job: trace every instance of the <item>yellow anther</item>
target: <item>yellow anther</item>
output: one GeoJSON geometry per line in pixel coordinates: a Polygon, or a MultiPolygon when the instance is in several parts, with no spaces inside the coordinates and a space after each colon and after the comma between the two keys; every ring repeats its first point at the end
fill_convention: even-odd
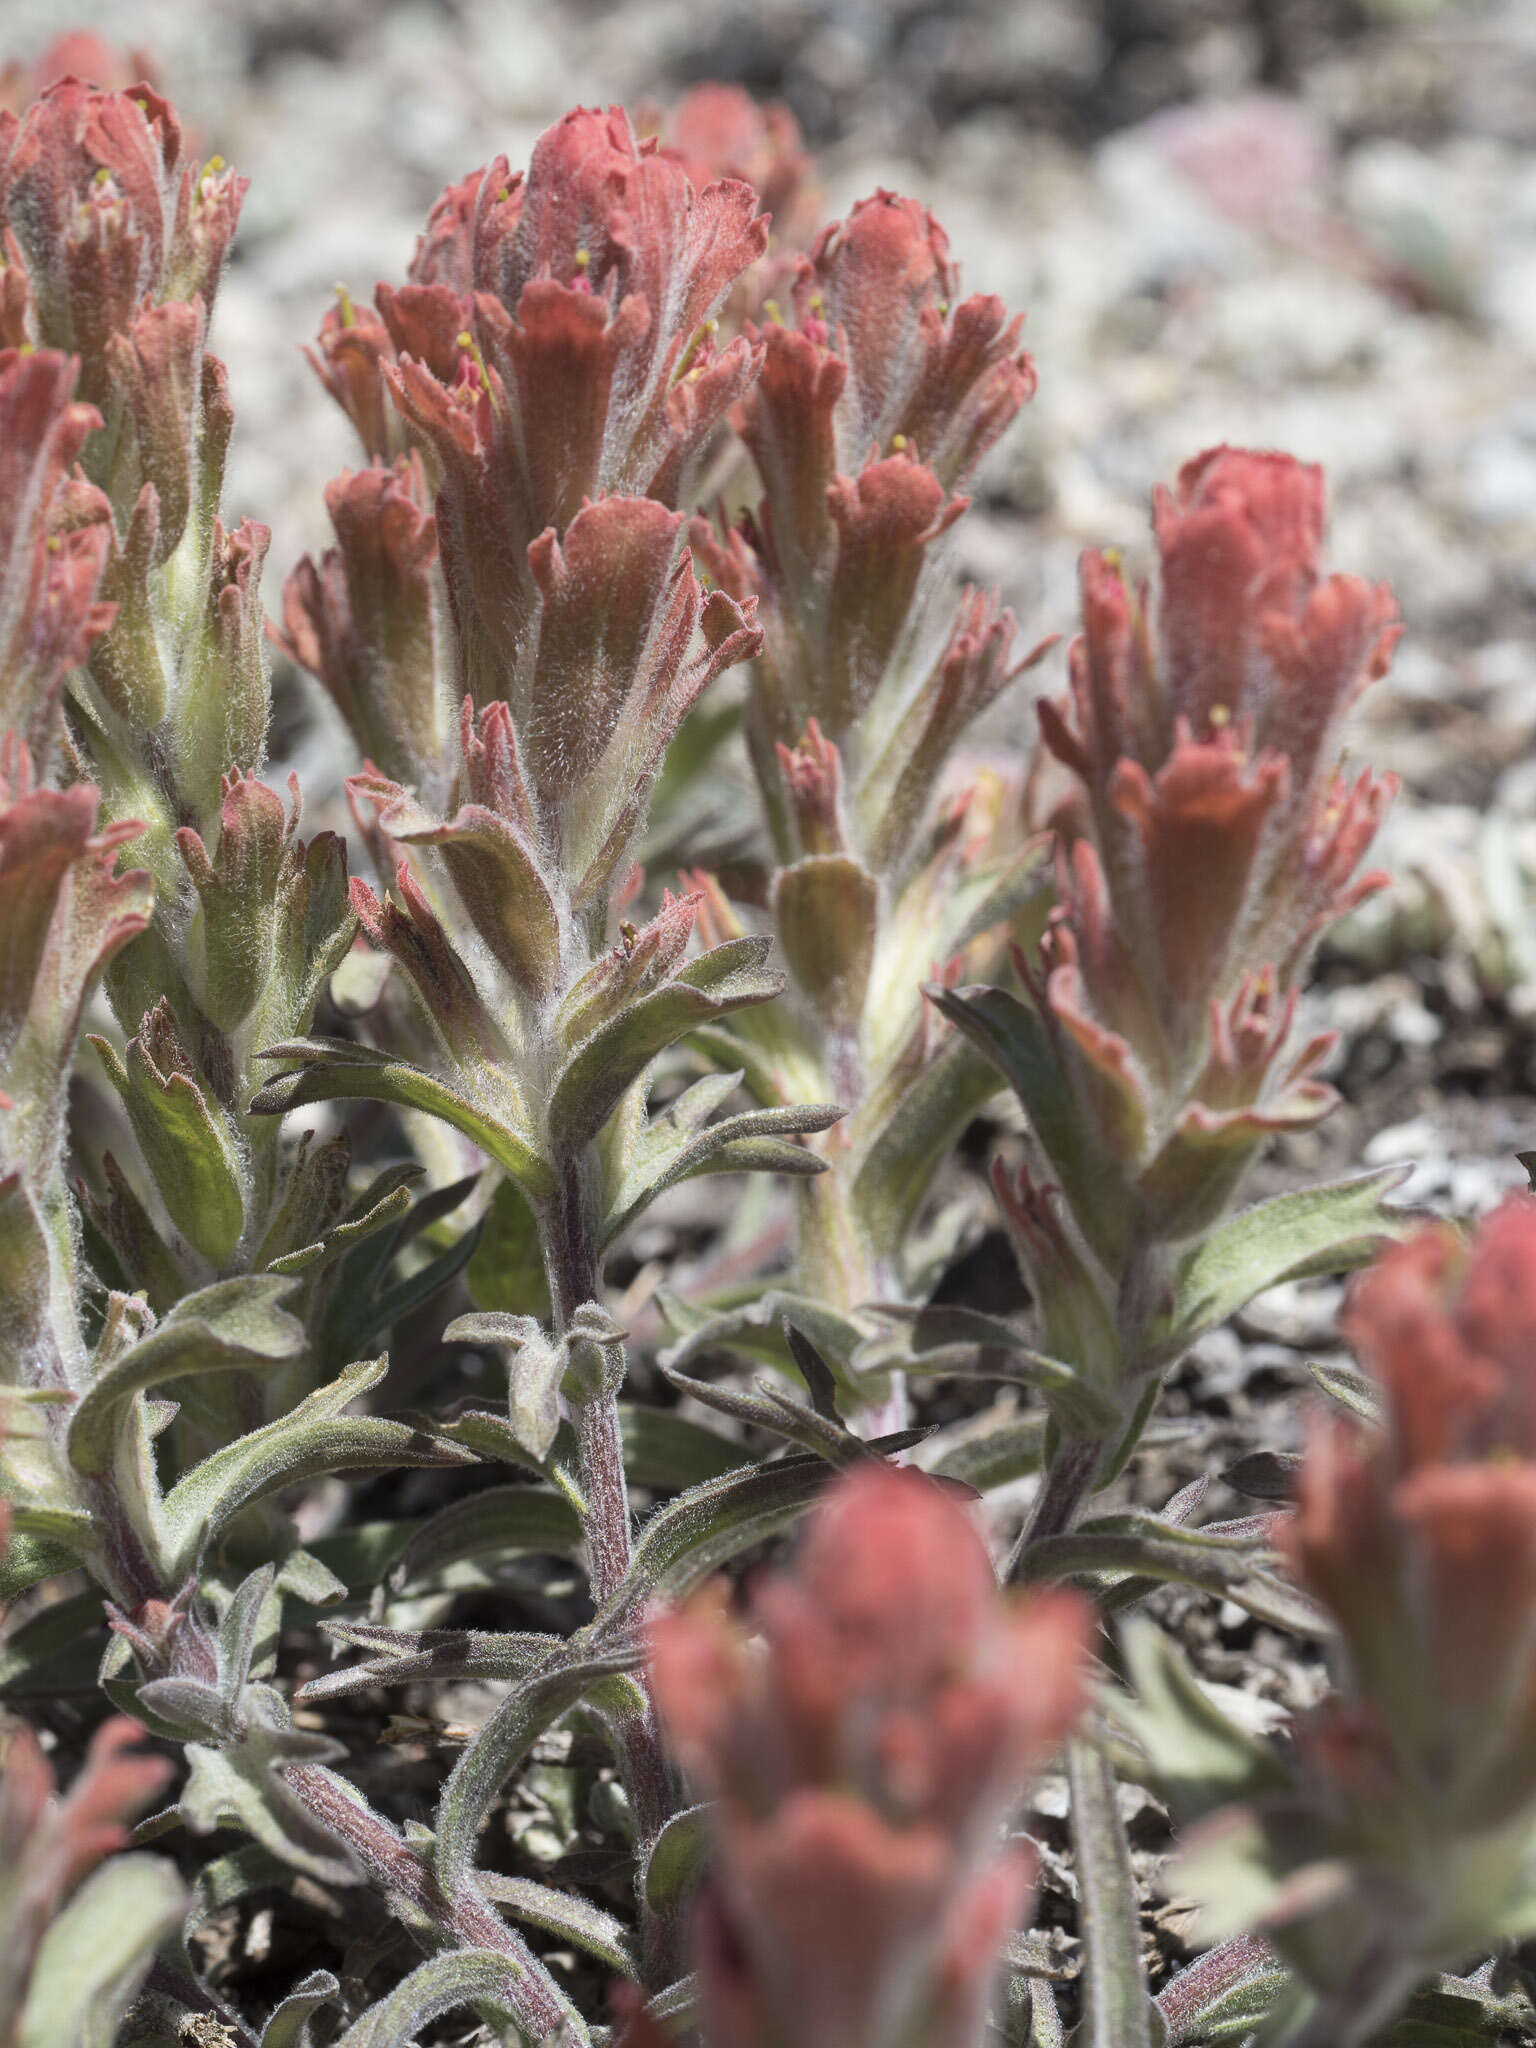
{"type": "Polygon", "coordinates": [[[697,376],[700,366],[692,367],[695,357],[706,338],[712,338],[718,331],[718,320],[709,317],[696,331],[682,352],[673,375],[673,384],[688,376],[697,376]]]}
{"type": "Polygon", "coordinates": [[[1232,715],[1230,708],[1222,704],[1216,704],[1211,707],[1209,718],[1212,729],[1221,730],[1230,724],[1232,715]]]}
{"type": "Polygon", "coordinates": [[[97,168],[92,177],[93,188],[100,189],[111,181],[111,171],[107,166],[103,165],[97,168]]]}
{"type": "Polygon", "coordinates": [[[763,311],[768,320],[774,324],[779,325],[783,324],[781,309],[776,299],[770,297],[764,301],[763,311]]]}
{"type": "Polygon", "coordinates": [[[908,437],[903,433],[899,432],[892,437],[891,446],[892,452],[898,454],[906,451],[908,445],[908,437]]]}
{"type": "Polygon", "coordinates": [[[824,307],[824,297],[819,291],[811,295],[808,303],[809,309],[813,314],[820,315],[824,307]]]}
{"type": "Polygon", "coordinates": [[[941,300],[938,304],[937,310],[941,318],[947,318],[951,309],[949,300],[941,300]]]}
{"type": "Polygon", "coordinates": [[[61,546],[61,540],[57,534],[52,534],[47,537],[45,544],[46,552],[50,554],[56,554],[61,546]]]}
{"type": "Polygon", "coordinates": [[[575,253],[574,261],[576,269],[584,272],[588,267],[591,261],[590,252],[584,247],[578,247],[575,253]]]}
{"type": "Polygon", "coordinates": [[[355,307],[349,291],[344,283],[339,282],[333,288],[337,299],[342,327],[346,330],[356,325],[355,307]]]}
{"type": "Polygon", "coordinates": [[[1101,558],[1105,566],[1117,572],[1122,567],[1122,554],[1120,549],[1116,547],[1107,547],[1101,551],[1101,558]]]}
{"type": "Polygon", "coordinates": [[[499,411],[481,348],[469,330],[464,329],[455,338],[455,344],[469,355],[475,364],[483,390],[491,401],[493,408],[499,411]]]}
{"type": "Polygon", "coordinates": [[[208,160],[201,174],[202,177],[215,177],[223,173],[227,167],[226,161],[221,155],[216,153],[208,160]]]}

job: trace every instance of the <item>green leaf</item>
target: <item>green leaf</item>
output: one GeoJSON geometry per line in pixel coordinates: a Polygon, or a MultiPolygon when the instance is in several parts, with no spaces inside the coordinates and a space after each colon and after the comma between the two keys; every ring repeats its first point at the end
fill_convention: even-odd
{"type": "MultiPolygon", "coordinates": [[[[853,1203],[862,1225],[882,1257],[896,1257],[904,1244],[940,1165],[950,1156],[962,1133],[1001,1087],[998,1069],[959,1034],[950,1038],[891,1101],[884,1100],[890,1084],[877,1084],[878,1132],[858,1168],[853,1183],[853,1203]]],[[[860,1121],[866,1124],[872,1119],[866,1106],[860,1121]]]]}
{"type": "Polygon", "coordinates": [[[1153,2015],[1142,1963],[1138,1892],[1118,1808],[1115,1771],[1101,1747],[1080,1736],[1067,1744],[1067,1769],[1084,1954],[1083,1979],[1086,2014],[1080,2034],[1082,2048],[1154,2048],[1153,2015]]]}
{"type": "Polygon", "coordinates": [[[582,1527],[567,1498],[550,1488],[518,1485],[490,1488],[463,1496],[416,1526],[389,1571],[386,1585],[394,1596],[430,1587],[448,1566],[469,1558],[488,1567],[522,1555],[574,1556],[582,1543],[582,1527]]]}
{"type": "Polygon", "coordinates": [[[517,1443],[541,1469],[550,1455],[561,1421],[561,1391],[569,1361],[568,1346],[562,1339],[550,1337],[534,1317],[480,1312],[456,1318],[445,1330],[444,1338],[510,1351],[508,1419],[517,1443]]]}
{"type": "Polygon", "coordinates": [[[476,1309],[532,1317],[547,1324],[553,1317],[536,1219],[516,1180],[507,1176],[499,1182],[484,1217],[478,1242],[465,1270],[466,1285],[476,1309]]]}
{"type": "Polygon", "coordinates": [[[1350,1270],[1367,1262],[1387,1243],[1414,1227],[1418,1219],[1410,1212],[1385,1208],[1385,1197],[1404,1181],[1410,1168],[1394,1166],[1352,1179],[1277,1197],[1244,1210],[1213,1231],[1183,1259],[1177,1275],[1171,1309],[1148,1333],[1149,1363],[1166,1364],[1180,1356],[1204,1333],[1229,1319],[1261,1292],[1284,1281],[1350,1270]]]}
{"type": "MultiPolygon", "coordinates": [[[[421,2030],[431,2021],[467,2005],[503,2024],[516,2024],[520,1987],[528,1974],[514,1957],[495,1950],[464,1948],[429,1958],[363,2014],[336,2043],[334,2048],[411,2048],[421,2030]]],[[[590,2048],[591,2035],[573,2008],[561,1997],[570,2048],[590,2048]]],[[[530,2048],[539,2048],[532,2036],[523,2035],[530,2048]]]]}
{"type": "Polygon", "coordinates": [[[403,1162],[384,1170],[362,1198],[351,1206],[349,1214],[320,1237],[265,1261],[268,1272],[295,1275],[330,1265],[371,1236],[401,1222],[410,1209],[412,1184],[422,1178],[424,1169],[413,1162],[403,1162]]]}
{"type": "Polygon", "coordinates": [[[146,1976],[157,1945],[181,1923],[186,1894],[174,1866],[159,1856],[122,1853],[96,1868],[41,1936],[18,2033],[17,2048],[113,2048],[122,2017],[146,1976]]]}
{"type": "Polygon", "coordinates": [[[310,2038],[307,2023],[320,2008],[339,1997],[341,1987],[337,1978],[327,1970],[317,1970],[305,1977],[271,2014],[260,2036],[260,2048],[306,2048],[310,2038]]]}
{"type": "Polygon", "coordinates": [[[632,1483],[660,1490],[679,1491],[741,1468],[748,1456],[744,1446],[672,1411],[621,1402],[619,1418],[627,1475],[632,1483]]]}
{"type": "Polygon", "coordinates": [[[646,1903],[653,1911],[663,1912],[677,1908],[701,1874],[709,1847],[708,1805],[700,1804],[673,1815],[659,1833],[646,1861],[641,1882],[646,1903]]]}
{"type": "Polygon", "coordinates": [[[41,1581],[74,1568],[78,1561],[74,1551],[55,1540],[15,1530],[0,1557],[0,1603],[8,1603],[41,1581]]]}
{"type": "Polygon", "coordinates": [[[92,1035],[88,1041],[98,1053],[109,1079],[124,1104],[149,1171],[177,1229],[215,1268],[229,1263],[244,1230],[241,1164],[221,1110],[210,1107],[200,1086],[187,1074],[174,1069],[162,1074],[138,1037],[127,1046],[127,1066],[107,1041],[92,1035]]]}
{"type": "Polygon", "coordinates": [[[1181,2048],[1247,2039],[1268,2014],[1289,1977],[1267,1944],[1254,1935],[1242,1935],[1208,1952],[1168,1981],[1156,2002],[1165,2027],[1167,2048],[1181,2048]]]}
{"type": "Polygon", "coordinates": [[[602,1245],[610,1245],[667,1189],[691,1177],[716,1173],[763,1171],[806,1177],[826,1172],[827,1162],[789,1138],[829,1129],[845,1113],[835,1104],[813,1104],[751,1110],[700,1127],[696,1116],[702,1105],[724,1098],[743,1077],[738,1073],[706,1077],[693,1085],[639,1135],[602,1229],[602,1245]]]}
{"type": "Polygon", "coordinates": [[[476,1462],[472,1453],[396,1422],[373,1418],[345,1418],[341,1411],[385,1376],[386,1358],[351,1365],[335,1382],[311,1394],[289,1414],[216,1451],[177,1484],[163,1502],[163,1517],[167,1535],[166,1573],[173,1582],[192,1569],[212,1536],[233,1516],[263,1497],[306,1478],[345,1470],[416,1465],[462,1465],[476,1462]]]}
{"type": "Polygon", "coordinates": [[[1193,1821],[1232,1803],[1254,1798],[1285,1785],[1285,1772],[1272,1752],[1229,1722],[1201,1688],[1180,1652],[1153,1623],[1134,1620],[1123,1629],[1123,1651],[1134,1699],[1116,1703],[1116,1716],[1124,1721],[1149,1758],[1158,1789],[1182,1824],[1193,1821]]]}
{"type": "Polygon", "coordinates": [[[584,1898],[526,1878],[483,1872],[477,1877],[480,1890],[493,1903],[508,1910],[515,1919],[571,1943],[594,1956],[611,1971],[633,1979],[639,1976],[625,1924],[584,1898]]]}
{"type": "Polygon", "coordinates": [[[345,1351],[365,1349],[380,1337],[393,1333],[394,1326],[448,1288],[473,1257],[479,1233],[479,1224],[471,1224],[460,1236],[413,1271],[380,1290],[368,1301],[361,1314],[354,1313],[347,1322],[345,1351]]]}
{"type": "Polygon", "coordinates": [[[1041,1148],[1066,1189],[1072,1209],[1099,1256],[1117,1266],[1129,1221],[1123,1194],[1127,1175],[1121,1163],[1096,1143],[1083,1120],[1046,1028],[1034,1008],[1006,990],[981,986],[952,990],[930,983],[923,993],[993,1064],[1018,1096],[1041,1148]]]}
{"type": "Polygon", "coordinates": [[[625,1093],[657,1054],[704,1023],[745,1006],[770,1000],[782,991],[782,978],[763,969],[772,941],[753,937],[732,940],[687,963],[671,981],[633,1002],[605,1022],[574,1051],[555,1080],[549,1103],[548,1124],[552,1143],[562,1151],[577,1147],[594,1137],[625,1093]]]}
{"type": "Polygon", "coordinates": [[[931,1475],[956,1479],[984,1494],[1041,1469],[1048,1418],[1043,1410],[1012,1412],[992,1410],[973,1420],[940,1431],[927,1442],[919,1462],[931,1475]]]}
{"type": "MultiPolygon", "coordinates": [[[[678,1393],[745,1424],[765,1430],[839,1466],[866,1461],[874,1455],[868,1443],[848,1430],[840,1421],[822,1415],[763,1380],[752,1393],[685,1376],[658,1364],[661,1374],[678,1393]]],[[[735,1461],[739,1467],[743,1454],[739,1453],[735,1461]]]]}
{"type": "Polygon", "coordinates": [[[867,1328],[813,1298],[774,1288],[744,1306],[722,1311],[697,1310],[666,1290],[658,1290],[657,1305],[677,1340],[659,1354],[662,1365],[675,1372],[687,1372],[697,1360],[715,1355],[744,1358],[779,1368],[794,1380],[801,1377],[786,1335],[790,1325],[809,1341],[845,1387],[857,1394],[851,1362],[867,1337],[867,1328]]]}
{"type": "Polygon", "coordinates": [[[462,1629],[408,1630],[354,1622],[324,1624],[326,1633],[338,1641],[377,1651],[361,1664],[323,1673],[296,1690],[295,1703],[308,1705],[394,1684],[455,1681],[468,1678],[505,1682],[521,1680],[559,1646],[560,1638],[538,1633],[501,1633],[462,1629]]]}
{"type": "Polygon", "coordinates": [[[299,1356],[305,1347],[304,1325],[279,1305],[297,1283],[275,1275],[251,1275],[218,1282],[182,1299],[155,1328],[101,1370],[83,1395],[71,1419],[67,1440],[70,1459],[77,1470],[91,1476],[108,1470],[116,1446],[119,1408],[137,1393],[175,1379],[205,1373],[239,1370],[252,1371],[299,1356]]]}
{"type": "Polygon", "coordinates": [[[626,1623],[651,1599],[664,1595],[680,1599],[731,1558],[791,1526],[819,1497],[832,1475],[822,1458],[797,1456],[766,1466],[750,1466],[695,1488],[653,1514],[642,1529],[626,1579],[605,1604],[592,1626],[601,1635],[626,1623]]]}
{"type": "Polygon", "coordinates": [[[527,1133],[487,1114],[438,1078],[374,1049],[339,1040],[307,1039],[280,1044],[257,1055],[264,1060],[297,1063],[296,1070],[275,1075],[258,1093],[249,1107],[252,1115],[279,1115],[308,1104],[347,1099],[381,1100],[426,1112],[457,1128],[500,1165],[536,1200],[554,1188],[554,1170],[535,1148],[527,1133]]]}
{"type": "Polygon", "coordinates": [[[1221,1592],[1250,1571],[1257,1557],[1267,1554],[1268,1544],[1252,1536],[1236,1536],[1180,1527],[1139,1510],[1091,1517],[1063,1536],[1044,1539],[1028,1547],[1020,1562],[1020,1576],[1026,1580],[1050,1582],[1089,1573],[1113,1578],[1121,1573],[1167,1582],[1197,1585],[1221,1592]]]}
{"type": "MultiPolygon", "coordinates": [[[[0,1650],[0,1691],[24,1695],[40,1687],[47,1690],[52,1672],[61,1656],[83,1644],[94,1661],[100,1650],[95,1633],[104,1625],[103,1604],[99,1593],[92,1591],[45,1605],[26,1620],[9,1627],[0,1650]]],[[[53,1691],[64,1689],[55,1682],[53,1691]]]]}
{"type": "Polygon", "coordinates": [[[1380,1427],[1384,1420],[1384,1410],[1379,1386],[1369,1375],[1340,1360],[1309,1361],[1308,1369],[1320,1389],[1363,1421],[1380,1427]]]}
{"type": "Polygon", "coordinates": [[[238,1740],[224,1740],[216,1747],[189,1741],[185,1751],[189,1774],[178,1805],[182,1818],[194,1833],[206,1834],[226,1825],[236,1825],[276,1858],[320,1882],[351,1884],[355,1872],[330,1833],[317,1823],[282,1775],[287,1766],[339,1760],[346,1754],[340,1743],[293,1727],[286,1703],[270,1685],[253,1684],[246,1686],[241,1702],[242,1727],[238,1740]]]}
{"type": "Polygon", "coordinates": [[[623,1689],[615,1695],[612,1681],[623,1678],[636,1711],[643,1710],[644,1695],[624,1676],[643,1662],[643,1648],[637,1641],[617,1642],[610,1636],[610,1647],[595,1653],[576,1639],[560,1648],[516,1686],[480,1728],[462,1754],[444,1788],[436,1819],[436,1866],[440,1885],[450,1899],[457,1898],[472,1878],[476,1837],[499,1791],[541,1733],[575,1704],[601,1690],[623,1700],[623,1689]]]}
{"type": "Polygon", "coordinates": [[[1103,1437],[1121,1421],[1116,1405],[1083,1377],[1074,1366],[1041,1353],[1030,1344],[1027,1337],[1004,1319],[962,1306],[879,1304],[876,1311],[885,1321],[901,1326],[907,1347],[898,1357],[881,1354],[880,1371],[888,1372],[894,1363],[913,1376],[975,1377],[1031,1386],[1040,1391],[1067,1430],[1092,1438],[1103,1437]]]}

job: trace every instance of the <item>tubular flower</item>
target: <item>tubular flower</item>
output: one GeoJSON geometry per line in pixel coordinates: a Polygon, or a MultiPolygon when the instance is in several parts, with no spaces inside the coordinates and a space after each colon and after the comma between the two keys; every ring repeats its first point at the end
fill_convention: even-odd
{"type": "MultiPolygon", "coordinates": [[[[1175,1868],[1179,1889],[1204,1901],[1208,1934],[1257,1927],[1306,1988],[1287,2042],[1354,2044],[1372,2038],[1418,1983],[1536,1927],[1529,1859],[1536,1781],[1536,1198],[1509,1196],[1468,1241],[1448,1225],[1431,1226],[1390,1250],[1352,1288],[1342,1326],[1375,1384],[1382,1425],[1335,1418],[1316,1422],[1280,1539],[1295,1574],[1337,1627],[1336,1693],[1298,1722],[1283,1757],[1256,1753],[1221,1782],[1247,1803],[1186,1814],[1197,1821],[1175,1868]]],[[[1141,1713],[1154,1756],[1160,1749],[1157,1709],[1141,1713]]]]}
{"type": "Polygon", "coordinates": [[[158,315],[171,302],[196,302],[204,316],[212,304],[247,184],[216,159],[201,170],[186,155],[181,127],[170,104],[146,85],[111,93],[66,76],[54,84],[19,117],[0,110],[0,234],[7,263],[18,265],[27,282],[26,339],[80,356],[82,397],[106,410],[134,347],[129,337],[142,327],[144,347],[153,347],[158,315]]]}
{"type": "Polygon", "coordinates": [[[963,1510],[922,1476],[875,1467],[843,1480],[815,1518],[796,1570],[761,1583],[752,1602],[752,1629],[765,1640],[761,1656],[713,1597],[652,1623],[652,1672],[664,1725],[685,1769],[714,1800],[715,1857],[697,1913],[696,1943],[707,2036],[720,2048],[890,2048],[968,2048],[980,2039],[1000,1942],[1023,1908],[1031,1877],[1028,1854],[1001,1844],[998,1833],[1026,1778],[1046,1761],[1083,1706],[1087,1610],[1072,1594],[1041,1595],[1011,1610],[1000,1604],[988,1559],[963,1510]]]}
{"type": "Polygon", "coordinates": [[[1271,1132],[1314,1124],[1335,1098],[1314,1076],[1332,1047],[1325,1035],[1296,1046],[1292,1031],[1299,987],[1320,933],[1387,878],[1359,866],[1396,786],[1391,776],[1346,779],[1338,764],[1340,721],[1361,690],[1384,672],[1397,631],[1391,593],[1353,577],[1321,575],[1322,474],[1285,456],[1217,449],[1186,465],[1174,493],[1159,493],[1153,517],[1161,564],[1158,597],[1133,596],[1112,559],[1092,553],[1083,562],[1083,633],[1071,650],[1071,700],[1040,706],[1045,742],[1079,784],[1058,819],[1058,903],[1037,962],[1022,961],[1054,1068],[1075,1108],[1054,1142],[1038,1127],[1054,1171],[1092,1240],[1109,1249],[1140,1233],[1178,1241],[1212,1224],[1229,1204],[1248,1162],[1271,1132]]]}
{"type": "MultiPolygon", "coordinates": [[[[899,717],[916,718],[946,688],[945,630],[927,617],[939,557],[934,545],[965,510],[964,482],[1034,389],[1033,366],[1018,344],[1021,325],[994,296],[978,295],[957,304],[958,279],[941,226],[918,204],[881,190],[823,233],[810,256],[798,259],[782,306],[754,334],[764,353],[762,374],[736,417],[766,493],[757,511],[721,542],[700,521],[695,534],[721,587],[762,598],[766,636],[748,730],[765,791],[771,788],[773,745],[793,743],[813,715],[840,748],[867,713],[871,737],[887,736],[899,717]]],[[[949,732],[924,755],[931,782],[956,734],[949,732]]],[[[773,812],[783,842],[783,812],[773,812]]]]}
{"type": "Polygon", "coordinates": [[[58,734],[58,707],[68,672],[81,663],[113,619],[115,608],[96,599],[110,540],[108,527],[97,519],[80,526],[71,522],[66,478],[88,435],[102,423],[98,411],[74,398],[77,364],[56,352],[0,351],[0,731],[16,730],[25,740],[39,769],[45,768],[58,734]]]}
{"type": "Polygon", "coordinates": [[[430,459],[442,564],[459,643],[459,682],[481,705],[507,695],[542,592],[528,550],[547,530],[562,535],[586,502],[611,493],[677,504],[712,432],[754,377],[761,351],[744,338],[718,347],[716,315],[735,283],[764,250],[767,232],[750,185],[730,178],[695,189],[681,160],[635,138],[623,109],[575,109],[538,140],[525,178],[500,159],[445,192],[428,221],[404,287],[380,286],[374,315],[342,302],[323,325],[315,367],[357,425],[370,455],[394,456],[401,446],[391,409],[430,459]]]}
{"type": "MultiPolygon", "coordinates": [[[[23,1726],[10,1737],[0,1769],[0,2041],[8,2048],[31,2035],[21,2031],[28,1990],[46,1940],[68,1897],[95,1866],[128,1843],[132,1821],[173,1776],[170,1762],[139,1749],[144,1730],[125,1715],[105,1721],[93,1738],[85,1762],[67,1793],[59,1797],[53,1771],[29,1728],[23,1726]]],[[[139,1857],[138,1872],[168,1868],[139,1857]]],[[[71,1930],[77,1939],[92,1923],[71,1930]]]]}

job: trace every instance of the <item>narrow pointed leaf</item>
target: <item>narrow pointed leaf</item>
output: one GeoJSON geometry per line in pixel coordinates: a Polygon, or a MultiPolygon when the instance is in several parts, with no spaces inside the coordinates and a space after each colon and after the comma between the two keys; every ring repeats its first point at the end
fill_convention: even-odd
{"type": "Polygon", "coordinates": [[[156,1327],[100,1371],[73,1412],[68,1435],[69,1458],[77,1470],[90,1476],[107,1470],[117,1438],[117,1412],[124,1402],[150,1387],[195,1374],[240,1370],[253,1371],[297,1357],[306,1344],[304,1326],[279,1305],[296,1283],[278,1276],[252,1275],[216,1283],[181,1300],[156,1327]]]}
{"type": "Polygon", "coordinates": [[[624,1676],[643,1661],[643,1647],[634,1638],[597,1654],[576,1643],[562,1647],[515,1687],[478,1731],[458,1761],[445,1786],[436,1821],[436,1864],[440,1885],[451,1899],[471,1880],[477,1834],[501,1788],[542,1732],[579,1701],[599,1690],[611,1690],[616,1678],[628,1685],[638,1709],[644,1698],[624,1676]]]}
{"type": "Polygon", "coordinates": [[[303,1040],[270,1048],[260,1056],[264,1059],[302,1063],[268,1081],[249,1104],[252,1115],[276,1115],[313,1103],[352,1099],[378,1100],[423,1111],[457,1128],[515,1178],[531,1197],[542,1197],[554,1186],[553,1170],[533,1146],[527,1134],[487,1114],[446,1083],[416,1067],[367,1048],[346,1045],[338,1052],[339,1041],[303,1040]]]}
{"type": "Polygon", "coordinates": [[[1086,2013],[1081,2032],[1082,2048],[1154,2048],[1153,2015],[1142,1962],[1138,1894],[1117,1802],[1114,1770],[1102,1748],[1080,1736],[1068,1744],[1067,1765],[1084,1956],[1083,1978],[1086,2013]]]}

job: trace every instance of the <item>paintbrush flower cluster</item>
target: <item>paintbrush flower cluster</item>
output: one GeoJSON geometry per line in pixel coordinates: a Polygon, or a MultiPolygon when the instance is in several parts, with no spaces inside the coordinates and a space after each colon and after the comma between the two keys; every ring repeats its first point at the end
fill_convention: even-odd
{"type": "Polygon", "coordinates": [[[652,117],[584,107],[444,191],[403,280],[336,296],[309,359],[358,437],[357,465],[324,488],[334,539],[262,614],[266,528],[220,511],[232,404],[208,335],[245,185],[91,37],[0,79],[0,1509],[0,1697],[0,2042],[9,2048],[218,2039],[252,2048],[405,2048],[455,2012],[526,2045],[887,2048],[1084,2047],[1362,2042],[1395,2020],[1460,2043],[1524,2024],[1519,1981],[1478,1962],[1533,1927],[1534,1203],[1511,1201],[1469,1246],[1446,1225],[1392,1248],[1349,1298],[1351,1420],[1319,1426],[1290,1500],[1247,1522],[1193,1527],[1198,1486],[1153,1514],[1094,1499],[1132,1460],[1169,1367],[1268,1284],[1363,1265],[1407,1229],[1383,1173],[1236,1206],[1263,1146],[1326,1115],[1331,1040],[1303,1027],[1310,965],[1329,928],[1384,879],[1367,865],[1392,778],[1343,770],[1344,723],[1398,631],[1387,591],[1324,568],[1321,473],[1282,454],[1210,450],[1154,499],[1148,584],[1090,552],[1066,692],[1027,716],[1020,680],[1055,647],[954,573],[954,535],[983,462],[1036,390],[1017,311],[963,287],[944,231],[920,202],[881,189],[827,225],[793,118],[715,85],[652,117]],[[1335,1644],[1336,1691],[1274,1747],[1228,1728],[1154,1623],[1117,1617],[1168,1581],[1335,1644]],[[1116,1773],[1136,1771],[1192,1826],[1172,1880],[1206,1902],[1210,1950],[1152,1997],[1116,1773]],[[273,648],[326,690],[349,738],[344,805],[265,781],[273,648]],[[274,1894],[307,1901],[333,1963],[253,2002],[206,1926],[274,1894]],[[448,1697],[485,1708],[451,1743],[434,1807],[375,1768],[378,1699],[413,1687],[387,1739],[413,1743],[448,1697]],[[1016,1316],[973,1307],[956,1260],[993,1204],[1015,1241],[1029,1297],[1016,1316]],[[1029,1931],[1036,1843],[1065,1810],[1077,1946],[1029,1931]],[[1004,1087],[1023,1110],[986,1183],[958,1142],[1004,1087]],[[780,1538],[798,1552],[732,1591],[719,1574],[780,1538]]]}

